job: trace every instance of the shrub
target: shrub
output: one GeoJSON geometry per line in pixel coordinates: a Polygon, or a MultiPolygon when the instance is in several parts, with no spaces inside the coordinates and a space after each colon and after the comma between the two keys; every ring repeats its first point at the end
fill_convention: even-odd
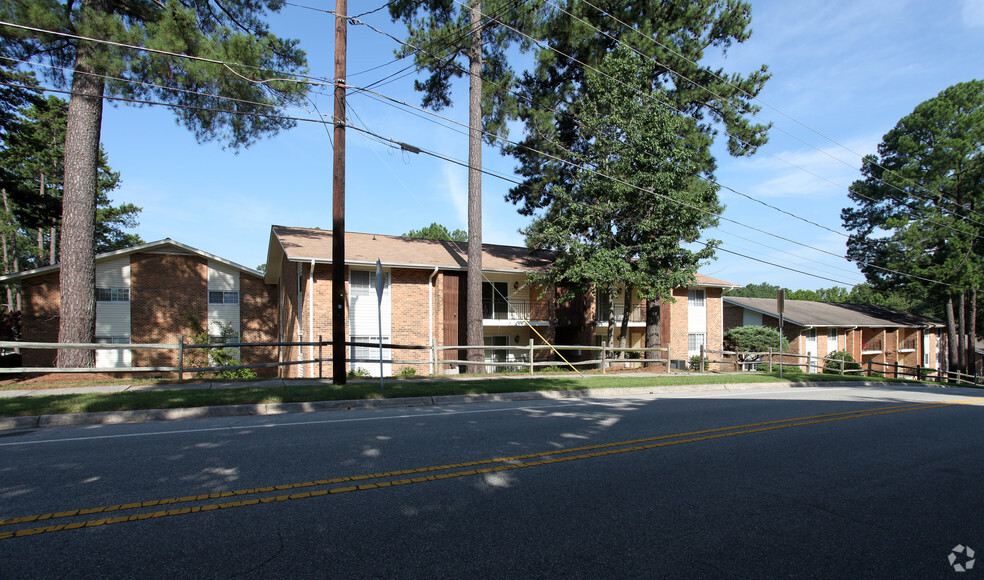
{"type": "Polygon", "coordinates": [[[400,369],[397,374],[400,378],[401,377],[407,378],[416,376],[416,367],[407,366],[400,369]]]}
{"type": "Polygon", "coordinates": [[[789,341],[775,329],[762,326],[741,326],[730,329],[723,335],[724,350],[738,352],[738,362],[753,362],[759,359],[760,355],[750,355],[744,353],[761,352],[771,350],[777,350],[781,347],[785,351],[789,349],[789,341]]]}
{"type": "MultiPolygon", "coordinates": [[[[770,363],[766,362],[758,365],[755,370],[762,372],[779,374],[780,369],[779,363],[770,363]]],[[[784,375],[801,374],[804,372],[801,367],[793,365],[789,363],[784,363],[782,366],[782,371],[784,375]]]]}
{"type": "MultiPolygon", "coordinates": [[[[688,365],[689,370],[694,371],[699,371],[701,366],[701,357],[698,355],[694,355],[690,357],[688,365]]],[[[705,356],[704,361],[704,369],[707,370],[708,364],[708,360],[705,356]]]]}
{"type": "Polygon", "coordinates": [[[356,367],[355,369],[351,370],[347,373],[348,378],[370,378],[371,376],[370,372],[366,369],[362,367],[356,367]]]}
{"type": "Polygon", "coordinates": [[[825,356],[828,359],[825,363],[823,371],[824,374],[841,374],[841,361],[844,361],[844,370],[859,370],[863,367],[854,360],[852,356],[847,351],[836,351],[825,356]]]}

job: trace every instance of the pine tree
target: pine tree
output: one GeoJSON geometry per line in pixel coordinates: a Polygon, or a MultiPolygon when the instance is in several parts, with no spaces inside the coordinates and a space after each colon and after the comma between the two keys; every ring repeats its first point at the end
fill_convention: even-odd
{"type": "MultiPolygon", "coordinates": [[[[60,342],[85,343],[93,341],[95,320],[94,257],[100,133],[104,96],[153,97],[173,105],[177,118],[201,140],[222,140],[234,148],[247,146],[258,138],[292,126],[289,120],[268,116],[274,104],[298,104],[306,93],[306,85],[283,78],[305,70],[306,60],[296,41],[282,39],[270,33],[263,16],[282,7],[282,0],[243,0],[238,2],[158,0],[8,0],[2,9],[6,21],[52,32],[44,33],[4,26],[4,35],[20,43],[21,53],[30,58],[48,57],[55,65],[72,69],[65,145],[62,228],[60,342]],[[123,45],[146,47],[156,52],[133,49],[123,45]],[[87,38],[116,42],[110,45],[87,38]],[[181,58],[176,53],[204,59],[181,58]]],[[[66,350],[58,353],[59,367],[94,366],[94,351],[66,350]]],[[[54,67],[52,74],[63,84],[67,81],[54,67]]]]}

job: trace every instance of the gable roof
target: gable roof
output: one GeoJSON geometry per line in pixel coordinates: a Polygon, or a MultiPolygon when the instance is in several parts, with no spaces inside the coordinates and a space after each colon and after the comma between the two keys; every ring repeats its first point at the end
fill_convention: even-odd
{"type": "MultiPolygon", "coordinates": [[[[350,232],[345,233],[345,262],[349,265],[375,265],[377,259],[386,267],[456,270],[467,271],[467,243],[350,232]]],[[[332,263],[332,231],[281,226],[273,225],[267,259],[266,283],[275,283],[279,277],[282,259],[285,255],[288,261],[326,263],[332,263]]],[[[552,253],[541,251],[531,252],[527,247],[483,244],[482,264],[484,272],[525,273],[545,269],[552,261],[552,253]]],[[[738,285],[697,274],[697,286],[708,287],[733,288],[738,285]]]]}
{"type": "MultiPolygon", "coordinates": [[[[139,253],[180,253],[197,255],[206,259],[218,262],[237,269],[243,272],[259,278],[264,277],[261,272],[182,243],[167,238],[167,239],[147,243],[119,250],[99,254],[95,256],[96,263],[139,253]]],[[[16,281],[55,272],[60,269],[60,264],[48,266],[0,276],[0,282],[16,281]]]]}
{"type": "MultiPolygon", "coordinates": [[[[432,269],[436,267],[446,270],[467,270],[467,248],[465,243],[352,232],[345,232],[345,262],[349,265],[375,265],[377,258],[385,267],[394,267],[432,269]]],[[[267,283],[275,283],[279,275],[281,260],[284,256],[290,261],[301,262],[332,263],[332,231],[324,230],[278,226],[272,226],[267,261],[267,283]]],[[[523,247],[483,244],[482,266],[484,271],[513,273],[535,271],[544,268],[551,262],[545,253],[536,254],[523,247]]]]}
{"type": "MultiPolygon", "coordinates": [[[[892,327],[935,328],[944,326],[939,321],[878,305],[840,304],[798,300],[785,300],[784,305],[784,320],[795,325],[805,327],[892,327]]],[[[774,317],[778,317],[778,309],[777,300],[772,298],[726,297],[724,299],[725,305],[733,305],[774,317]]]]}

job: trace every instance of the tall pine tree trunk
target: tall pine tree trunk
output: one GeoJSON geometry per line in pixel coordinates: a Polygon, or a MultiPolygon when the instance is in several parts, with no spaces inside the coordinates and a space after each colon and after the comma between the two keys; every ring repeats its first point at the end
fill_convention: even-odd
{"type": "MultiPolygon", "coordinates": [[[[95,325],[95,295],[94,230],[98,159],[103,102],[104,82],[94,67],[94,60],[100,48],[92,43],[80,42],[77,50],[72,82],[72,95],[68,106],[64,160],[65,170],[63,198],[62,233],[62,256],[60,274],[61,307],[59,325],[59,343],[94,343],[95,325]]],[[[95,362],[94,350],[65,350],[58,351],[57,367],[93,367],[95,362]]],[[[83,0],[81,8],[83,13],[87,7],[100,12],[105,11],[104,0],[83,0]]]]}
{"type": "Polygon", "coordinates": [[[975,289],[970,291],[970,311],[968,315],[969,322],[968,327],[969,345],[967,357],[968,357],[968,372],[972,374],[976,373],[977,367],[977,329],[976,325],[977,311],[977,290],[975,289]]]}
{"type": "MultiPolygon", "coordinates": [[[[645,348],[660,348],[662,345],[661,328],[661,317],[660,300],[654,298],[646,299],[646,331],[645,348]]],[[[658,358],[659,353],[647,353],[645,358],[658,358]]],[[[650,367],[656,366],[658,363],[647,362],[645,366],[650,367]]]]}
{"type": "MultiPolygon", "coordinates": [[[[11,273],[10,266],[10,257],[8,253],[8,239],[6,231],[8,227],[12,229],[12,219],[9,210],[9,206],[7,198],[7,194],[5,188],[0,188],[0,194],[2,194],[2,198],[6,223],[4,224],[5,229],[2,235],[3,269],[5,275],[11,273]]],[[[6,294],[6,305],[8,312],[14,310],[13,290],[11,284],[7,283],[5,286],[6,294]]]]}
{"type": "MultiPolygon", "coordinates": [[[[482,204],[481,196],[482,138],[482,81],[481,77],[482,67],[481,1],[475,0],[470,7],[471,33],[471,42],[469,50],[470,70],[469,113],[468,224],[466,302],[466,339],[469,346],[482,346],[484,342],[482,315],[482,204]]],[[[468,349],[467,357],[469,361],[482,362],[484,357],[483,350],[476,348],[468,349]]],[[[483,365],[468,365],[468,372],[477,373],[483,370],[483,365]]]]}
{"type": "Polygon", "coordinates": [[[959,302],[958,335],[959,344],[958,349],[958,361],[957,363],[959,372],[963,373],[967,373],[967,336],[966,313],[966,291],[961,291],[959,295],[959,302]]]}
{"type": "MultiPolygon", "coordinates": [[[[631,312],[631,300],[632,290],[631,286],[626,285],[625,291],[625,295],[623,303],[623,309],[622,318],[620,322],[619,343],[619,348],[627,348],[628,330],[628,325],[631,312]]],[[[625,358],[626,356],[624,351],[620,353],[619,358],[625,358]]]]}
{"type": "Polygon", "coordinates": [[[946,320],[948,371],[957,371],[959,356],[958,357],[959,345],[959,340],[954,311],[954,305],[953,294],[949,294],[945,308],[946,320]]]}

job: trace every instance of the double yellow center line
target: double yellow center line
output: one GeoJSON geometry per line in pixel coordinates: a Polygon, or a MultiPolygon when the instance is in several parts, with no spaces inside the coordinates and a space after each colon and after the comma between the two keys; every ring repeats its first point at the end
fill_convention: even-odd
{"type": "Polygon", "coordinates": [[[884,407],[779,420],[710,429],[617,442],[460,463],[263,487],[82,509],[11,518],[0,520],[0,527],[20,525],[64,519],[65,523],[0,532],[0,540],[112,524],[160,518],[230,508],[303,499],[341,493],[361,491],[492,473],[631,452],[774,430],[859,418],[961,405],[967,402],[943,402],[884,407]],[[219,499],[239,498],[264,495],[224,502],[121,515],[86,520],[85,516],[113,514],[135,510],[219,499]],[[324,488],[288,494],[263,495],[306,488],[324,488]]]}

